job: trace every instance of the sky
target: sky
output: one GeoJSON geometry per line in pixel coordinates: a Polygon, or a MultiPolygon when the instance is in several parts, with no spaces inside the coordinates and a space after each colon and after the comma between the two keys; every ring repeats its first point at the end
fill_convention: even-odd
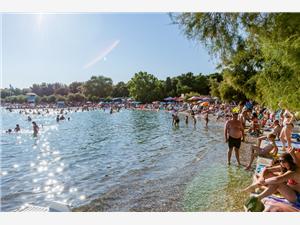
{"type": "Polygon", "coordinates": [[[11,86],[21,88],[28,88],[34,83],[52,83],[57,82],[68,84],[74,81],[87,81],[93,75],[101,75],[112,78],[114,84],[120,81],[128,82],[138,71],[144,71],[164,80],[168,76],[172,77],[189,72],[206,74],[215,73],[215,62],[200,43],[187,39],[177,25],[172,25],[169,15],[165,13],[118,13],[54,14],[2,14],[1,34],[2,72],[2,88],[11,86]]]}

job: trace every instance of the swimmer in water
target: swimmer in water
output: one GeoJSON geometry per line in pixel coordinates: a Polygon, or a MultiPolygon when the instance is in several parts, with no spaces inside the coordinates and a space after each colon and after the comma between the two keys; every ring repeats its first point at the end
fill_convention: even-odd
{"type": "Polygon", "coordinates": [[[6,132],[6,133],[11,134],[12,130],[13,129],[8,129],[6,132]]]}
{"type": "Polygon", "coordinates": [[[16,126],[14,130],[15,132],[19,132],[20,131],[20,127],[19,124],[16,124],[16,126]]]}
{"type": "Polygon", "coordinates": [[[56,120],[58,123],[60,119],[59,116],[59,115],[57,115],[56,120]]]}
{"type": "Polygon", "coordinates": [[[32,120],[30,116],[28,116],[27,120],[30,122],[32,120]]]}

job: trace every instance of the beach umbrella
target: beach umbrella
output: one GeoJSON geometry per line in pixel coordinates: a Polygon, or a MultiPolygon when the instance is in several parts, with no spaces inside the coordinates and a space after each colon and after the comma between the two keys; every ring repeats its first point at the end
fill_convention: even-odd
{"type": "Polygon", "coordinates": [[[192,101],[200,100],[202,98],[198,96],[194,96],[192,97],[187,100],[192,101]]]}
{"type": "Polygon", "coordinates": [[[175,97],[175,101],[179,102],[184,101],[184,98],[180,97],[175,97]]]}
{"type": "Polygon", "coordinates": [[[176,99],[172,97],[168,97],[163,99],[165,100],[163,101],[174,101],[176,99]]]}
{"type": "Polygon", "coordinates": [[[206,98],[202,98],[202,101],[210,101],[211,99],[212,98],[204,97],[206,98]]]}
{"type": "Polygon", "coordinates": [[[209,106],[209,102],[203,102],[199,105],[201,106],[205,106],[205,107],[209,106]]]}

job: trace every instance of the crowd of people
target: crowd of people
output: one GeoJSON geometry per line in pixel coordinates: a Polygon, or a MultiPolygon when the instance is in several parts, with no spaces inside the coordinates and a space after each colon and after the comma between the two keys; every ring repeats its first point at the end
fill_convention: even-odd
{"type": "MultiPolygon", "coordinates": [[[[27,116],[27,120],[32,123],[33,135],[35,138],[39,132],[39,127],[35,121],[32,121],[31,115],[37,114],[42,116],[49,113],[56,115],[56,121],[69,120],[68,112],[88,111],[95,110],[109,110],[110,115],[122,109],[156,111],[163,110],[172,113],[172,126],[179,127],[181,115],[182,113],[186,126],[190,120],[195,127],[198,121],[202,118],[205,123],[205,127],[208,127],[209,119],[213,115],[216,121],[224,120],[224,140],[228,144],[227,159],[228,166],[231,164],[231,160],[232,152],[234,152],[238,166],[242,166],[240,159],[240,149],[243,141],[246,141],[248,135],[257,138],[257,144],[250,147],[249,151],[251,156],[248,164],[244,165],[246,170],[251,170],[253,162],[257,156],[273,159],[273,165],[264,169],[263,172],[255,177],[253,184],[246,188],[245,192],[259,187],[264,189],[254,198],[259,201],[269,195],[278,192],[290,202],[300,205],[300,157],[297,157],[299,149],[292,148],[292,140],[295,117],[293,113],[279,105],[279,110],[275,111],[256,105],[249,101],[236,104],[228,104],[217,102],[210,102],[210,104],[203,105],[192,102],[171,102],[165,103],[155,102],[151,104],[111,103],[82,105],[78,107],[70,107],[62,109],[53,108],[42,106],[38,106],[34,108],[18,107],[19,113],[27,116]],[[278,154],[280,148],[283,154],[278,154]],[[280,141],[281,146],[277,146],[280,141]]],[[[17,123],[14,132],[20,132],[21,127],[17,123]]],[[[13,107],[6,107],[8,111],[13,111],[13,107]]],[[[5,132],[11,133],[13,129],[9,129],[5,132]]]]}

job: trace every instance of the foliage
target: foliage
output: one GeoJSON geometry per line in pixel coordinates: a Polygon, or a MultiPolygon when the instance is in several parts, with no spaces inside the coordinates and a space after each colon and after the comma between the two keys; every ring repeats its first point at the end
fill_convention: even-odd
{"type": "Polygon", "coordinates": [[[129,91],[127,85],[123,82],[118,82],[114,87],[113,85],[112,97],[128,97],[129,95],[129,91]]]}
{"type": "Polygon", "coordinates": [[[83,82],[79,82],[75,81],[76,82],[72,82],[69,86],[68,89],[69,87],[69,92],[72,93],[81,93],[83,88],[83,84],[84,84],[83,82]]]}
{"type": "Polygon", "coordinates": [[[149,74],[146,72],[140,72],[135,74],[133,78],[128,82],[128,86],[130,94],[130,95],[138,101],[140,101],[144,103],[148,103],[152,102],[156,100],[161,100],[162,84],[156,77],[151,74],[149,74]]]}
{"type": "Polygon", "coordinates": [[[97,96],[95,97],[102,98],[111,95],[113,88],[113,86],[112,79],[107,77],[101,76],[93,76],[89,79],[91,80],[86,81],[83,86],[83,92],[85,96],[90,96],[87,98],[91,98],[93,96],[97,96]]]}
{"type": "Polygon", "coordinates": [[[271,108],[276,109],[280,100],[286,108],[296,111],[300,109],[299,89],[298,87],[300,76],[299,72],[300,52],[300,13],[183,13],[181,14],[171,14],[171,18],[184,32],[187,38],[199,41],[205,45],[211,54],[219,59],[219,66],[222,70],[223,81],[216,83],[210,80],[210,86],[215,95],[218,95],[216,84],[220,84],[218,90],[223,100],[234,100],[239,97],[242,99],[246,97],[271,108]]]}

